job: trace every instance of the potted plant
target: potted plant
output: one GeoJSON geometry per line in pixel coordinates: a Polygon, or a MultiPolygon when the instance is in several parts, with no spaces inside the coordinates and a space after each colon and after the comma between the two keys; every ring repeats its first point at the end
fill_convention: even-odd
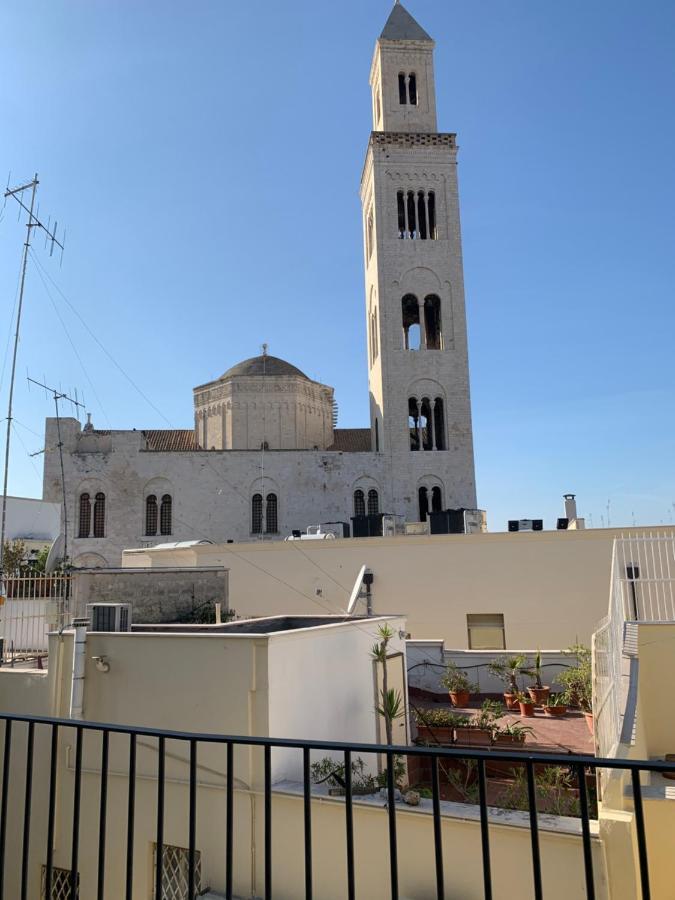
{"type": "Polygon", "coordinates": [[[455,736],[457,743],[474,746],[481,746],[486,747],[491,746],[497,719],[502,715],[502,705],[493,700],[485,700],[480,708],[466,724],[455,728],[455,736]]]}
{"type": "Polygon", "coordinates": [[[517,722],[512,722],[496,729],[494,733],[494,742],[495,746],[509,746],[516,745],[521,746],[525,741],[527,734],[534,734],[533,729],[529,726],[525,726],[517,722]]]}
{"type": "Polygon", "coordinates": [[[540,705],[546,700],[550,693],[550,687],[542,684],[541,671],[541,652],[538,648],[535,657],[534,665],[532,669],[524,670],[524,674],[527,674],[535,679],[535,684],[526,688],[529,694],[535,704],[540,705]]]}
{"type": "Polygon", "coordinates": [[[589,731],[593,734],[592,687],[592,668],[591,651],[582,645],[576,645],[570,648],[567,652],[574,655],[576,659],[576,664],[569,667],[558,676],[558,681],[565,686],[569,703],[578,706],[585,716],[589,731]]]}
{"type": "Polygon", "coordinates": [[[567,711],[566,696],[563,694],[550,694],[542,704],[544,713],[546,716],[553,717],[561,717],[565,715],[567,711]]]}
{"type": "Polygon", "coordinates": [[[521,717],[534,717],[535,704],[531,697],[527,693],[520,692],[516,695],[521,717]]]}
{"type": "Polygon", "coordinates": [[[466,672],[460,670],[454,662],[450,662],[447,667],[445,673],[440,680],[441,684],[448,690],[452,705],[456,707],[466,707],[469,703],[471,692],[478,690],[476,685],[471,683],[466,672]]]}
{"type": "Polygon", "coordinates": [[[418,732],[418,739],[422,742],[434,745],[448,745],[453,743],[454,737],[454,730],[456,726],[462,726],[469,723],[469,717],[456,714],[444,708],[425,710],[414,710],[414,717],[418,732]]]}
{"type": "Polygon", "coordinates": [[[488,664],[488,671],[504,682],[507,686],[507,690],[504,694],[504,699],[508,709],[514,709],[518,706],[516,696],[520,690],[517,681],[517,677],[521,673],[526,660],[524,656],[519,655],[494,660],[488,664]]]}

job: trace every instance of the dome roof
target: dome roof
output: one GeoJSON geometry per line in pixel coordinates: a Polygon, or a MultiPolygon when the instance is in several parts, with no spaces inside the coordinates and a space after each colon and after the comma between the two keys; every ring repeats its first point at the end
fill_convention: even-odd
{"type": "Polygon", "coordinates": [[[220,380],[241,376],[274,376],[297,377],[306,380],[310,380],[301,370],[289,363],[279,358],[268,355],[261,355],[243,361],[230,368],[222,375],[220,380]]]}

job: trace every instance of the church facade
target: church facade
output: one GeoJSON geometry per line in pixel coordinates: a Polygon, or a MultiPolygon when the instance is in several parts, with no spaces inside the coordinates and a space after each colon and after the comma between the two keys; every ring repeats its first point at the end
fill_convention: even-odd
{"type": "MultiPolygon", "coordinates": [[[[185,540],[239,541],[280,539],[318,523],[349,522],[353,515],[382,512],[420,522],[432,510],[476,506],[455,134],[437,132],[433,58],[434,42],[400,3],[396,3],[376,44],[370,76],[373,123],[361,182],[370,406],[370,428],[336,429],[334,388],[313,381],[293,365],[266,353],[234,366],[214,381],[194,388],[194,427],[189,429],[103,431],[69,418],[61,420],[68,528],[68,554],[75,565],[118,565],[124,548],[185,540]]],[[[45,453],[43,499],[62,502],[62,485],[59,453],[45,453]]],[[[55,419],[46,420],[46,447],[56,447],[59,441],[55,419]]]]}

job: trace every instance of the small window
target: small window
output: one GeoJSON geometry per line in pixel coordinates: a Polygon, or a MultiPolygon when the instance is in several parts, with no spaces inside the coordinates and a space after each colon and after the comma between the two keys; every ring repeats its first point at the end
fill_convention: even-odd
{"type": "Polygon", "coordinates": [[[251,515],[251,533],[258,534],[262,533],[262,494],[257,493],[252,496],[251,515]]]}
{"type": "Polygon", "coordinates": [[[47,867],[43,865],[41,873],[41,891],[40,893],[42,900],[78,900],[79,896],[80,877],[79,872],[76,875],[76,886],[74,895],[71,889],[71,870],[57,867],[52,867],[51,880],[51,890],[47,894],[47,867]]]}
{"type": "Polygon", "coordinates": [[[469,649],[480,650],[502,650],[506,648],[504,623],[504,614],[467,614],[468,644],[469,649]]]}
{"type": "Polygon", "coordinates": [[[160,512],[160,531],[161,535],[171,535],[172,531],[172,499],[171,495],[165,494],[162,498],[160,512]]]}
{"type": "Polygon", "coordinates": [[[266,533],[276,534],[278,531],[278,516],[277,495],[274,493],[268,493],[266,501],[266,533]]]}
{"type": "MultiPolygon", "coordinates": [[[[162,889],[161,898],[157,898],[156,889],[156,877],[158,861],[157,856],[157,845],[153,844],[153,900],[189,900],[188,885],[189,849],[170,845],[163,845],[162,852],[162,889]]],[[[195,851],[194,865],[195,869],[195,897],[202,893],[202,870],[201,855],[200,851],[195,851]]]]}
{"type": "Polygon", "coordinates": [[[358,488],[354,493],[354,516],[361,516],[365,515],[366,508],[365,507],[365,498],[364,491],[358,488]]]}
{"type": "Polygon", "coordinates": [[[106,499],[104,493],[100,492],[95,495],[94,510],[93,537],[97,538],[103,538],[105,535],[105,505],[106,499]]]}
{"type": "Polygon", "coordinates": [[[407,93],[406,78],[405,73],[401,72],[398,76],[399,94],[399,103],[402,105],[406,105],[407,101],[407,93]]]}
{"type": "Polygon", "coordinates": [[[146,521],[145,534],[148,536],[153,536],[157,534],[158,520],[158,512],[157,499],[156,495],[149,495],[146,499],[146,521]]]}
{"type": "Polygon", "coordinates": [[[416,73],[410,73],[408,77],[409,99],[410,105],[417,105],[417,101],[418,99],[417,94],[416,73]]]}
{"type": "Polygon", "coordinates": [[[78,538],[89,538],[91,527],[91,506],[90,495],[87,493],[80,494],[79,509],[78,538]]]}
{"type": "Polygon", "coordinates": [[[379,496],[377,490],[371,488],[368,492],[368,515],[375,515],[379,513],[379,496]]]}

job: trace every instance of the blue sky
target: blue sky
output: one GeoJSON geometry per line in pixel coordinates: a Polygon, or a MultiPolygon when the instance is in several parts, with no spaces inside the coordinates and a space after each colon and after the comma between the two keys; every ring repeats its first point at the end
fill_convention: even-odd
{"type": "MultiPolygon", "coordinates": [[[[367,425],[368,410],[361,233],[358,185],[370,124],[369,69],[373,46],[390,10],[389,2],[157,2],[10,0],[0,9],[0,178],[18,181],[40,172],[40,209],[66,225],[67,245],[62,269],[36,245],[38,259],[121,368],[112,364],[50,282],[51,300],[32,261],[29,266],[17,383],[10,492],[40,496],[42,459],[27,456],[42,447],[43,419],[53,408],[41,392],[27,390],[25,373],[83,392],[96,427],[191,427],[191,389],[259,351],[260,343],[336,389],[342,427],[367,425]],[[151,399],[148,405],[120,369],[151,399]]],[[[479,505],[488,510],[490,529],[501,530],[509,517],[541,517],[552,527],[567,490],[578,493],[579,511],[596,526],[611,525],[671,523],[675,514],[675,369],[673,362],[675,259],[675,54],[675,4],[668,2],[501,0],[412,0],[406,6],[435,39],[439,129],[457,132],[479,505]]],[[[5,355],[24,233],[9,205],[0,224],[0,361],[5,355]]],[[[1,409],[6,408],[7,366],[0,387],[1,409]]]]}

